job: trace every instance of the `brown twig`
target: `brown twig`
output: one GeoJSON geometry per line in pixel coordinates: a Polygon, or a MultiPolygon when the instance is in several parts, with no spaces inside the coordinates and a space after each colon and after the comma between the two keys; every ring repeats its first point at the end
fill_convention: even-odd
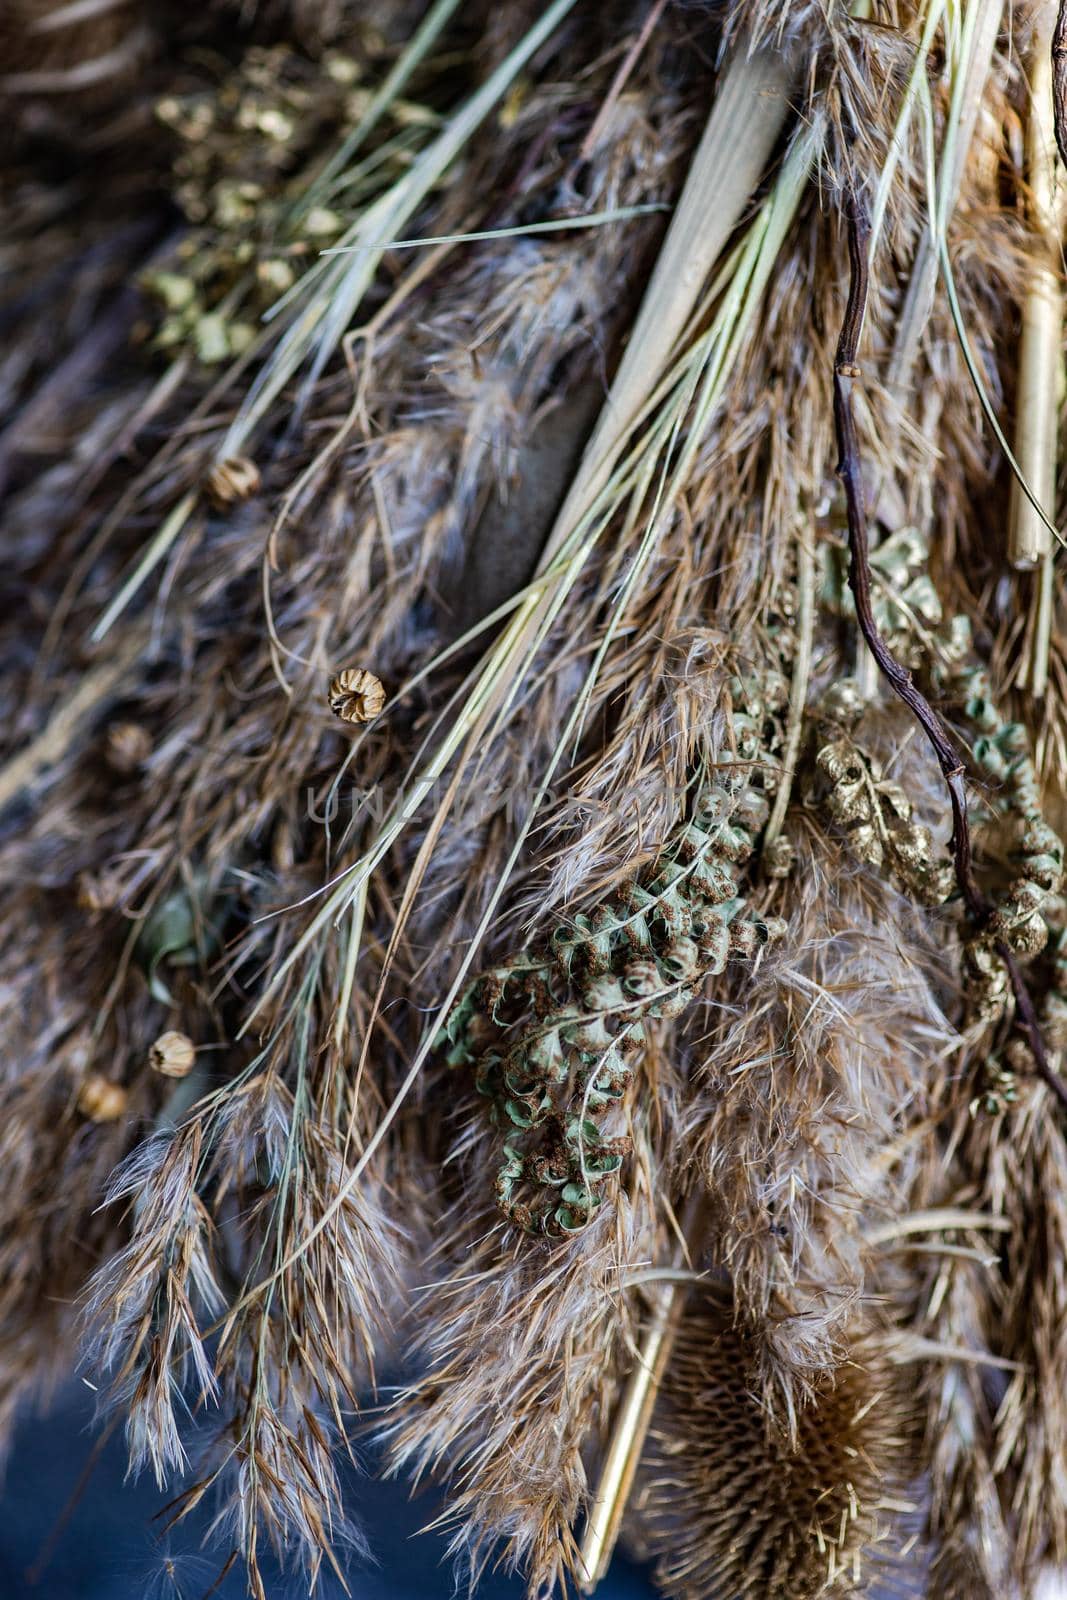
{"type": "Polygon", "coordinates": [[[1056,141],[1062,161],[1067,165],[1067,0],[1061,0],[1051,42],[1053,116],[1056,141]]]}
{"type": "Polygon", "coordinates": [[[611,110],[621,94],[666,6],[666,0],[657,0],[648,14],[637,36],[623,60],[600,108],[583,142],[579,155],[579,162],[587,162],[591,157],[601,136],[611,110]]]}
{"type": "MultiPolygon", "coordinates": [[[[859,629],[882,675],[919,722],[934,752],[949,793],[953,822],[952,851],[958,887],[968,912],[979,928],[988,924],[993,908],[978,884],[974,874],[965,782],[966,768],[942,720],[912,680],[911,673],[895,659],[879,633],[872,607],[868,533],[858,432],[853,405],[853,387],[862,374],[857,361],[868,295],[868,223],[860,198],[853,193],[849,202],[849,289],[835,360],[833,404],[839,459],[836,469],[845,491],[850,553],[849,583],[854,597],[859,629]]],[[[1031,1050],[1039,1076],[1067,1108],[1067,1087],[1049,1062],[1035,1008],[1014,954],[1005,941],[997,938],[994,946],[1008,973],[1016,1005],[1017,1016],[1031,1050]]]]}

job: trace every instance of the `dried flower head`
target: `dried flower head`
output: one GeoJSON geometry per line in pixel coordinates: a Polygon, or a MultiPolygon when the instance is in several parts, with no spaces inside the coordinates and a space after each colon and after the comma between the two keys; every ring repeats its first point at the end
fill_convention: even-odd
{"type": "Polygon", "coordinates": [[[97,1123],[105,1123],[119,1120],[125,1113],[128,1101],[127,1090],[122,1086],[94,1072],[83,1083],[78,1096],[78,1106],[83,1115],[97,1123]]]}
{"type": "Polygon", "coordinates": [[[261,481],[259,469],[253,461],[245,457],[230,457],[214,464],[205,481],[205,490],[209,498],[218,509],[224,510],[236,503],[248,499],[258,491],[261,481]]]}
{"type": "Polygon", "coordinates": [[[152,741],[149,731],[144,725],[133,721],[121,721],[110,724],[106,734],[106,761],[113,771],[124,776],[132,775],[141,767],[151,753],[152,741]]]}
{"type": "Polygon", "coordinates": [[[684,1319],[653,1426],[638,1507],[641,1542],[656,1560],[655,1579],[666,1595],[691,1600],[709,1595],[788,1596],[793,1600],[854,1592],[870,1574],[870,1563],[887,1560],[888,1499],[898,1508],[912,1468],[917,1422],[907,1384],[875,1338],[855,1341],[846,1360],[817,1382],[810,1405],[797,1416],[797,1439],[792,1443],[765,1414],[753,1383],[753,1347],[727,1308],[708,1302],[684,1319]]]}
{"type": "Polygon", "coordinates": [[[386,696],[381,680],[373,673],[365,669],[345,669],[336,675],[331,682],[328,695],[330,708],[341,720],[352,723],[369,721],[378,715],[384,707],[386,696]]]}
{"type": "Polygon", "coordinates": [[[184,1078],[191,1072],[195,1062],[195,1047],[191,1039],[184,1033],[176,1030],[167,1030],[153,1042],[149,1052],[149,1062],[152,1070],[164,1076],[175,1078],[184,1078]]]}

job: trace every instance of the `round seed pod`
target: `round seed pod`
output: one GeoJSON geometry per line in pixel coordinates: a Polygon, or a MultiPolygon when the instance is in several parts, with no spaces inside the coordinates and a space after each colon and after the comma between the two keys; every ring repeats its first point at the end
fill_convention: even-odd
{"type": "Polygon", "coordinates": [[[191,1039],[181,1031],[169,1030],[159,1036],[150,1047],[149,1062],[152,1070],[164,1076],[174,1078],[184,1078],[191,1072],[195,1063],[195,1047],[191,1039]]]}
{"type": "Polygon", "coordinates": [[[133,721],[121,721],[110,724],[106,734],[106,760],[111,769],[122,776],[130,776],[140,768],[151,753],[152,741],[150,733],[144,725],[133,721]]]}
{"type": "Polygon", "coordinates": [[[365,669],[349,668],[338,673],[330,683],[328,697],[330,708],[337,717],[346,722],[357,723],[369,721],[378,715],[384,707],[386,696],[381,680],[373,673],[365,669]]]}
{"type": "Polygon", "coordinates": [[[261,481],[259,469],[253,461],[245,457],[230,457],[216,463],[208,474],[204,485],[207,496],[218,509],[225,510],[238,502],[247,500],[258,491],[261,481]]]}
{"type": "Polygon", "coordinates": [[[114,1082],[97,1073],[88,1076],[82,1085],[78,1097],[78,1107],[82,1114],[95,1123],[106,1123],[119,1120],[126,1111],[128,1096],[126,1089],[120,1084],[114,1082]]]}

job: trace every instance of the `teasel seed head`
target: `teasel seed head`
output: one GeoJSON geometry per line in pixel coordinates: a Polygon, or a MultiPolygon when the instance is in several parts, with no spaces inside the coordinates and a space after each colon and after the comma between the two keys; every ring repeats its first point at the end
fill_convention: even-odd
{"type": "Polygon", "coordinates": [[[106,1078],[102,1074],[92,1073],[82,1084],[78,1097],[78,1107],[82,1114],[95,1123],[105,1123],[117,1121],[125,1114],[129,1096],[123,1086],[106,1078]]]}
{"type": "Polygon", "coordinates": [[[337,717],[346,722],[356,723],[369,721],[376,717],[384,707],[386,696],[381,680],[373,673],[365,669],[348,668],[338,673],[330,683],[328,697],[330,708],[337,717]]]}
{"type": "Polygon", "coordinates": [[[633,1512],[640,1552],[655,1559],[654,1581],[666,1596],[694,1600],[727,1594],[736,1600],[780,1594],[795,1600],[855,1592],[889,1554],[887,1499],[897,1508],[911,1478],[919,1425],[907,1384],[876,1338],[860,1335],[836,1370],[818,1381],[809,1405],[798,1414],[794,1442],[778,1429],[759,1404],[754,1349],[726,1306],[707,1301],[684,1317],[657,1407],[633,1512]]]}
{"type": "Polygon", "coordinates": [[[225,510],[236,503],[249,499],[258,491],[261,481],[259,469],[251,459],[244,457],[230,457],[214,464],[205,481],[205,490],[212,503],[220,510],[225,510]]]}
{"type": "Polygon", "coordinates": [[[107,729],[106,740],[106,759],[110,768],[119,775],[130,776],[138,770],[151,754],[152,740],[148,729],[142,724],[132,721],[120,721],[111,724],[107,729]]]}
{"type": "Polygon", "coordinates": [[[191,1039],[181,1031],[169,1030],[159,1036],[150,1047],[149,1062],[152,1070],[164,1076],[174,1078],[184,1078],[191,1072],[195,1063],[195,1047],[191,1039]]]}

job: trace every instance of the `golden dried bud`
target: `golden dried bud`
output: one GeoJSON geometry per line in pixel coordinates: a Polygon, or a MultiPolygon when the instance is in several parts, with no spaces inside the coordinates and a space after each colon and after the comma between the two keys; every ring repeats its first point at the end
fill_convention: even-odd
{"type": "Polygon", "coordinates": [[[82,1084],[78,1097],[78,1106],[83,1115],[96,1123],[105,1123],[119,1120],[125,1113],[128,1100],[127,1090],[122,1086],[96,1073],[92,1073],[82,1084]]]}
{"type": "Polygon", "coordinates": [[[195,1063],[195,1046],[187,1035],[179,1031],[169,1030],[160,1035],[150,1047],[149,1062],[152,1070],[170,1078],[184,1078],[191,1072],[195,1063]]]}
{"type": "Polygon", "coordinates": [[[253,461],[244,457],[230,457],[216,463],[205,480],[205,492],[218,509],[224,510],[236,503],[250,498],[259,489],[261,480],[259,470],[253,461]]]}
{"type": "Polygon", "coordinates": [[[108,765],[117,773],[126,776],[132,775],[141,766],[151,753],[152,741],[148,729],[141,724],[130,721],[112,723],[106,733],[106,757],[108,765]]]}
{"type": "Polygon", "coordinates": [[[784,834],[780,834],[764,847],[762,858],[763,867],[768,877],[775,879],[783,879],[788,877],[792,871],[794,863],[794,852],[790,839],[784,834]]]}
{"type": "Polygon", "coordinates": [[[384,707],[386,696],[381,680],[374,674],[364,669],[345,669],[334,677],[329,687],[329,705],[334,714],[344,721],[353,723],[369,721],[378,715],[384,707]]]}
{"type": "Polygon", "coordinates": [[[105,871],[98,873],[84,871],[79,873],[76,882],[76,897],[79,908],[90,913],[96,913],[114,908],[118,903],[121,893],[121,885],[113,875],[105,871]]]}

